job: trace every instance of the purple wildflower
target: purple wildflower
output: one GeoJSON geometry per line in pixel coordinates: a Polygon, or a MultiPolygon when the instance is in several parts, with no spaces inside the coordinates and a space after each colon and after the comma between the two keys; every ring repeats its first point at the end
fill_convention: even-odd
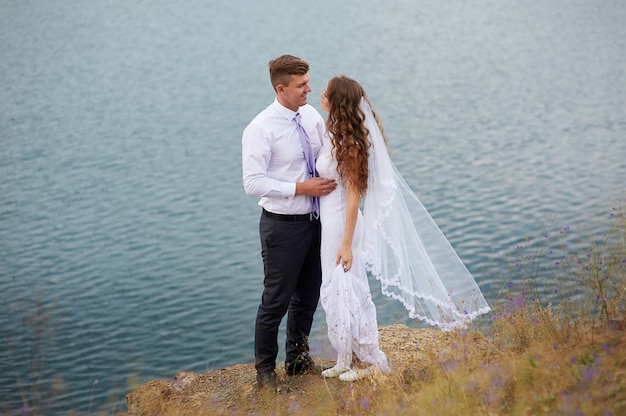
{"type": "Polygon", "coordinates": [[[292,414],[296,413],[300,413],[302,410],[302,406],[296,401],[290,401],[290,402],[288,406],[288,413],[292,414]]]}
{"type": "Polygon", "coordinates": [[[586,368],[582,371],[581,378],[585,383],[592,383],[596,377],[598,373],[598,369],[596,365],[592,364],[590,364],[585,367],[586,368]]]}
{"type": "Polygon", "coordinates": [[[490,390],[485,394],[484,398],[484,402],[489,405],[493,405],[493,404],[497,403],[498,397],[497,393],[494,391],[490,390]]]}
{"type": "Polygon", "coordinates": [[[491,383],[494,388],[496,391],[501,389],[505,386],[505,382],[504,378],[500,375],[493,375],[495,376],[491,379],[491,383]]]}
{"type": "Polygon", "coordinates": [[[457,364],[454,360],[447,360],[442,363],[443,370],[447,372],[452,372],[456,370],[457,364]]]}
{"type": "Polygon", "coordinates": [[[360,408],[366,411],[370,409],[371,405],[368,397],[364,397],[363,399],[359,400],[360,408]]]}

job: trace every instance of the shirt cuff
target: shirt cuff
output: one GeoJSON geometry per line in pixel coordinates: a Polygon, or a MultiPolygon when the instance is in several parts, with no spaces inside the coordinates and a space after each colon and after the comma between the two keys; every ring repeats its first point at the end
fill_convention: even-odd
{"type": "Polygon", "coordinates": [[[289,199],[293,199],[295,197],[296,193],[296,183],[284,183],[283,186],[282,192],[285,197],[289,199]]]}

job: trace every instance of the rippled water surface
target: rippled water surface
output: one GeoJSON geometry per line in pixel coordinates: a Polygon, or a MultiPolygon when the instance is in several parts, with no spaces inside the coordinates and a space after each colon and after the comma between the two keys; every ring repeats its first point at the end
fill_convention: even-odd
{"type": "MultiPolygon", "coordinates": [[[[135,385],[157,378],[171,378],[178,371],[201,371],[252,361],[253,326],[262,286],[257,199],[246,197],[241,186],[240,140],[243,127],[274,98],[267,76],[267,60],[286,52],[306,58],[312,65],[310,101],[315,107],[329,77],[343,72],[364,84],[386,127],[396,164],[472,271],[490,301],[506,281],[506,254],[520,243],[569,226],[574,234],[578,223],[606,215],[623,195],[626,163],[626,6],[620,1],[595,2],[567,0],[521,2],[476,0],[376,2],[372,0],[302,4],[280,0],[152,1],[0,1],[0,303],[0,399],[4,410],[20,413],[22,394],[30,385],[54,401],[45,406],[48,414],[90,410],[125,411],[125,396],[135,385]],[[28,378],[43,371],[39,385],[28,378]]],[[[376,301],[381,325],[403,320],[401,309],[379,297],[376,301]]],[[[321,307],[312,338],[316,353],[329,355],[321,307]]]]}

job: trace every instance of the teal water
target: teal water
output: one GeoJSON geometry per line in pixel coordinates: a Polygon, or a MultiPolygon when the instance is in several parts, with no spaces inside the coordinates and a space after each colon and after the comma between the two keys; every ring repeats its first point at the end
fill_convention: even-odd
{"type": "MultiPolygon", "coordinates": [[[[277,0],[151,1],[0,1],[0,303],[0,411],[19,414],[28,388],[41,392],[41,414],[125,411],[125,397],[134,383],[173,376],[177,371],[202,371],[252,361],[253,325],[262,285],[256,199],[245,196],[241,185],[240,140],[243,127],[274,98],[267,76],[267,60],[285,52],[301,56],[311,63],[312,104],[319,107],[319,94],[331,76],[342,73],[360,80],[383,120],[397,166],[431,212],[491,301],[506,282],[506,254],[522,243],[569,226],[574,234],[580,222],[606,215],[623,195],[626,169],[626,8],[623,2],[476,0],[376,2],[372,0],[304,3],[277,0]],[[28,379],[41,370],[41,381],[28,379]]],[[[315,353],[329,355],[321,307],[311,336],[315,353]]],[[[379,296],[376,300],[381,325],[403,320],[402,311],[379,296]]]]}

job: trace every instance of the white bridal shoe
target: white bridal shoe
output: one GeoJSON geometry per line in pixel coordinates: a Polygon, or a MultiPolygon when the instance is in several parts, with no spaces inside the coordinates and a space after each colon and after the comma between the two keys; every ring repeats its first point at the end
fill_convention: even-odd
{"type": "Polygon", "coordinates": [[[350,369],[342,366],[335,365],[334,367],[325,370],[321,373],[323,377],[327,378],[336,377],[341,375],[346,372],[350,371],[350,369]]]}
{"type": "Polygon", "coordinates": [[[375,373],[377,368],[373,365],[366,368],[358,368],[352,369],[339,375],[339,379],[343,381],[347,381],[349,382],[358,380],[366,377],[370,375],[375,373]]]}

